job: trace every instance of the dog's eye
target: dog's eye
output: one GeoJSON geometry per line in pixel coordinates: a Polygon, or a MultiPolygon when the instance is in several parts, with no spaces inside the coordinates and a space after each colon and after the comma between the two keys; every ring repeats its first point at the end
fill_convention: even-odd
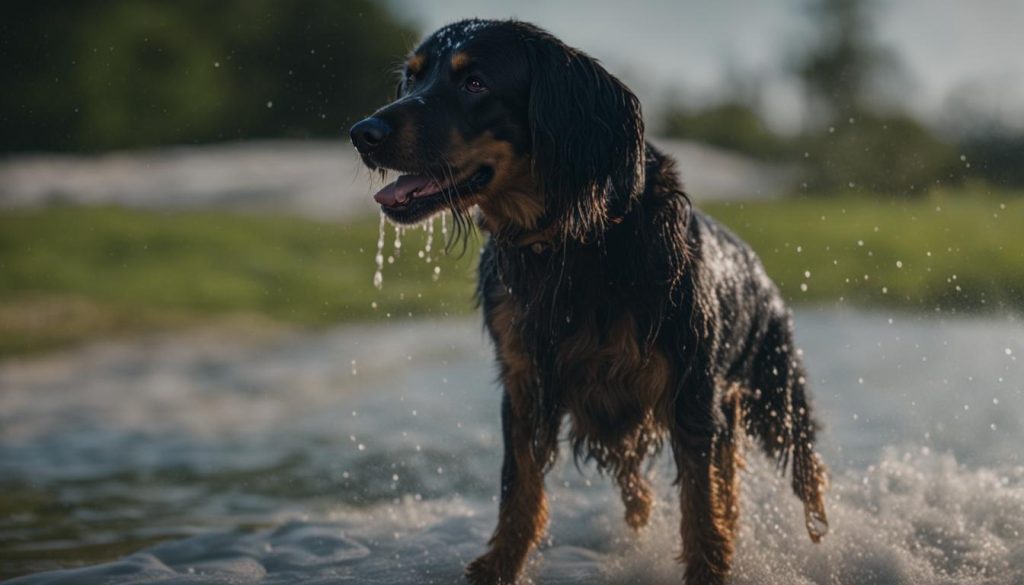
{"type": "Polygon", "coordinates": [[[469,77],[465,80],[464,87],[465,90],[471,93],[482,93],[488,90],[487,86],[477,77],[469,77]]]}

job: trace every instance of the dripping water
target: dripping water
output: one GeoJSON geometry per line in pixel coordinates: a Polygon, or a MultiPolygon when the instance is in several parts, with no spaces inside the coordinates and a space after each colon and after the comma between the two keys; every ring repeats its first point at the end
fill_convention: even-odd
{"type": "Polygon", "coordinates": [[[376,254],[375,258],[376,270],[373,279],[373,284],[376,289],[381,290],[382,288],[383,276],[382,272],[384,262],[383,251],[385,243],[385,227],[386,219],[384,213],[380,212],[380,219],[376,254]]]}
{"type": "MultiPolygon", "coordinates": [[[[430,218],[424,226],[424,230],[426,231],[427,235],[424,249],[419,252],[418,256],[426,261],[426,263],[431,263],[432,261],[431,253],[432,249],[434,233],[434,219],[430,218]]],[[[443,214],[442,216],[442,222],[443,220],[443,214]]]]}

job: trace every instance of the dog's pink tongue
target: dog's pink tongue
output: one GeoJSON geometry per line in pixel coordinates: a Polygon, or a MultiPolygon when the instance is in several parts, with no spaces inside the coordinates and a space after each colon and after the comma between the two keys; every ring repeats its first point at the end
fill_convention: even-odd
{"type": "Polygon", "coordinates": [[[387,185],[374,195],[374,200],[381,205],[392,206],[403,204],[411,197],[414,192],[424,189],[434,181],[428,177],[417,175],[402,175],[395,181],[387,185]]]}

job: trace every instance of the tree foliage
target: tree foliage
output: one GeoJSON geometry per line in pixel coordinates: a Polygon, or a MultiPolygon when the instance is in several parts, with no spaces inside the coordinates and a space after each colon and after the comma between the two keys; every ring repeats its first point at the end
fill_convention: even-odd
{"type": "Polygon", "coordinates": [[[957,170],[955,150],[912,116],[892,111],[877,102],[882,82],[896,67],[896,59],[890,51],[873,40],[875,0],[812,0],[809,7],[817,39],[796,62],[794,68],[802,82],[808,99],[805,129],[799,147],[808,154],[804,159],[805,183],[812,191],[833,193],[846,189],[901,195],[925,193],[934,186],[959,182],[963,176],[957,170]]]}
{"type": "Polygon", "coordinates": [[[669,136],[706,143],[726,149],[741,152],[761,159],[778,159],[786,155],[788,150],[786,141],[766,126],[759,115],[752,107],[737,100],[729,100],[697,110],[693,110],[678,106],[669,109],[664,117],[663,132],[669,136]]]}
{"type": "Polygon", "coordinates": [[[895,67],[895,59],[890,51],[873,41],[872,0],[811,0],[809,11],[816,34],[814,43],[805,49],[794,65],[794,69],[804,85],[810,108],[809,124],[826,125],[870,109],[872,97],[878,88],[878,83],[886,71],[895,67]]]}
{"type": "Polygon", "coordinates": [[[870,192],[892,195],[915,195],[927,193],[931,188],[959,183],[962,179],[955,150],[951,145],[939,139],[930,131],[914,119],[904,115],[880,115],[863,112],[857,117],[851,117],[844,123],[806,135],[800,141],[800,147],[805,148],[804,166],[806,187],[811,191],[832,194],[849,191],[870,192]]]}
{"type": "Polygon", "coordinates": [[[390,14],[383,3],[366,0],[220,0],[211,3],[198,0],[77,0],[73,2],[17,2],[7,8],[0,29],[0,79],[4,88],[0,103],[0,116],[5,130],[0,136],[0,150],[92,150],[278,136],[337,136],[356,118],[369,112],[388,97],[387,83],[383,82],[397,60],[412,44],[417,33],[390,14]]]}

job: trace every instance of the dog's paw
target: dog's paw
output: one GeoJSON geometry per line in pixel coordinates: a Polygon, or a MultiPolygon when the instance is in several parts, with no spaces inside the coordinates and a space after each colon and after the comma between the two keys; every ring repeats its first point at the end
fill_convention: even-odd
{"type": "Polygon", "coordinates": [[[819,543],[824,536],[828,534],[829,526],[823,505],[818,502],[817,505],[805,505],[805,525],[812,543],[819,543]]]}
{"type": "Polygon", "coordinates": [[[698,562],[685,568],[683,581],[685,585],[724,585],[726,571],[713,569],[711,566],[704,562],[698,562]]]}
{"type": "Polygon", "coordinates": [[[649,520],[654,502],[654,498],[650,487],[646,480],[641,478],[628,484],[623,488],[622,499],[625,509],[624,521],[634,530],[638,530],[646,526],[649,520]]]}
{"type": "Polygon", "coordinates": [[[639,530],[646,526],[650,518],[652,505],[649,500],[641,499],[634,499],[626,503],[625,518],[626,523],[634,530],[639,530]]]}
{"type": "Polygon", "coordinates": [[[465,576],[468,582],[473,585],[513,585],[516,579],[515,575],[507,575],[507,571],[503,571],[499,560],[499,556],[492,551],[480,556],[469,564],[465,570],[465,576]]]}

